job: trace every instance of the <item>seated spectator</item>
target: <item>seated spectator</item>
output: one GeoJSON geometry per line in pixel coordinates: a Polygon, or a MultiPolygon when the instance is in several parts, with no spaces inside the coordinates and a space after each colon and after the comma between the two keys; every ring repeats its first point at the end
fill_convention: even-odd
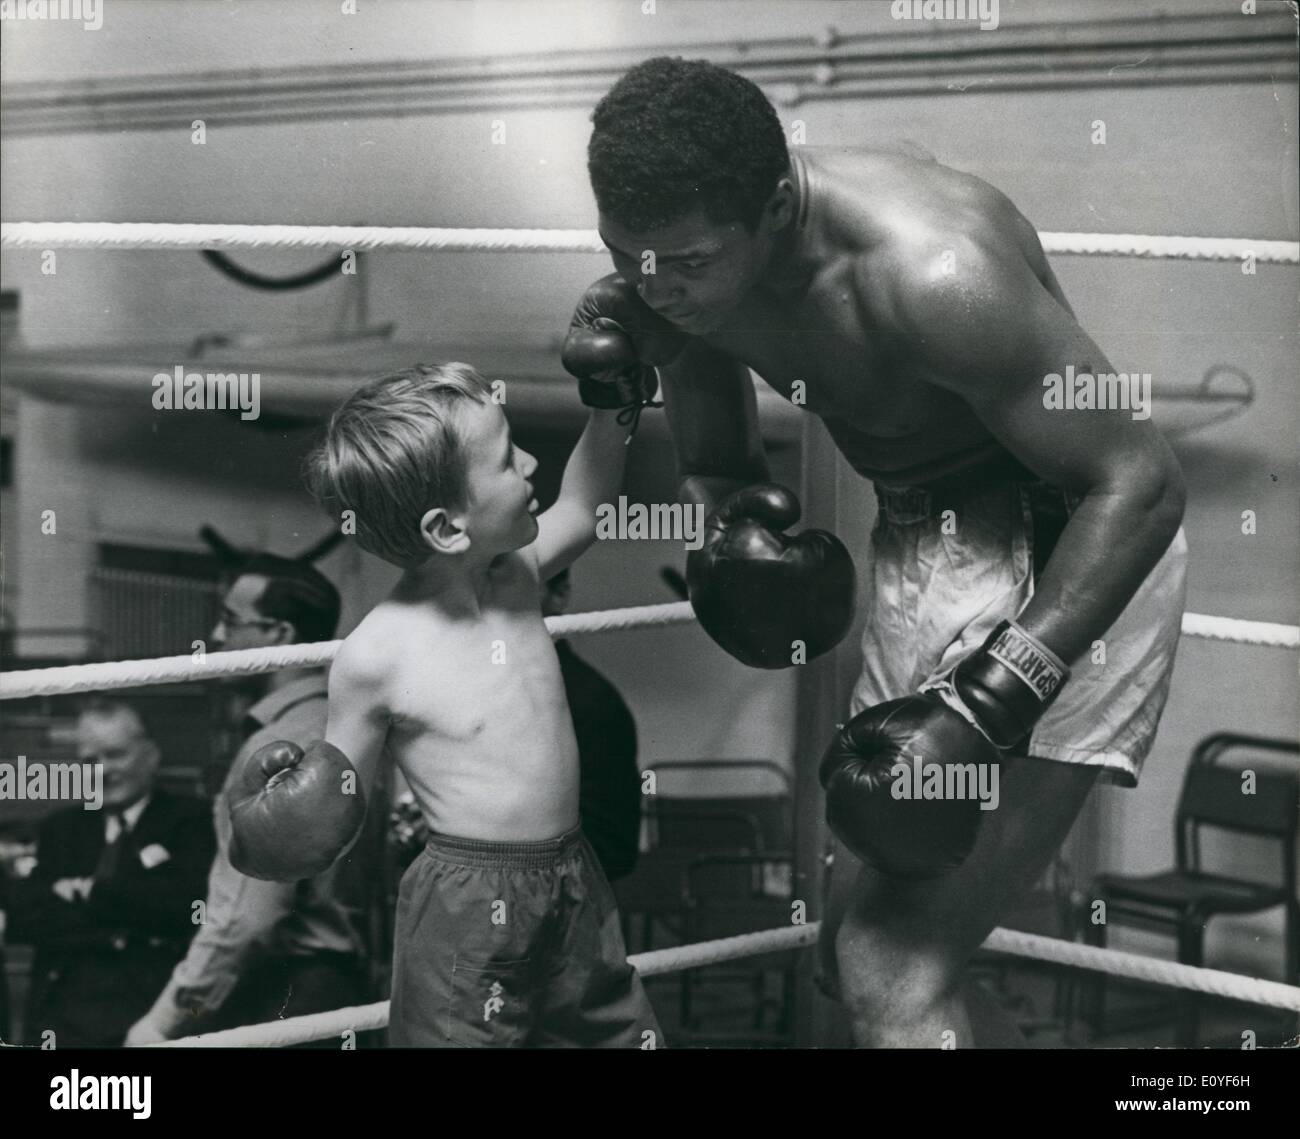
{"type": "MultiPolygon", "coordinates": [[[[360,926],[363,841],[323,875],[291,884],[246,878],[230,864],[229,779],[212,805],[219,849],[208,878],[206,922],[144,1016],[130,1029],[128,1044],[156,1042],[188,1034],[309,1014],[364,1002],[367,998],[365,945],[360,926]]],[[[341,602],[336,588],[310,564],[261,553],[246,563],[224,598],[222,616],[210,639],[215,649],[236,650],[329,640],[335,635],[341,602]]],[[[249,709],[244,723],[249,732],[229,770],[237,773],[246,757],[268,743],[285,739],[304,747],[325,736],[327,706],[326,669],[285,669],[231,681],[248,687],[260,697],[249,709]]]]}
{"type": "Polygon", "coordinates": [[[154,788],[161,753],[140,713],[124,700],[99,698],[86,703],[76,723],[77,757],[102,771],[102,809],[87,811],[81,803],[56,812],[40,825],[34,859],[25,865],[26,876],[9,884],[7,940],[34,944],[36,956],[25,1022],[28,1043],[57,1047],[120,1045],[129,1027],[149,1006],[196,930],[196,902],[203,898],[204,878],[215,848],[212,824],[205,803],[154,788]]]}

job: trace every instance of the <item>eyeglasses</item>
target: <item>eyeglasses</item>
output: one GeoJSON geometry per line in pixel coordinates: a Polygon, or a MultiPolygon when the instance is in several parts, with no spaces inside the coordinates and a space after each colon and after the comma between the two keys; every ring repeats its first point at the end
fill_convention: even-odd
{"type": "Polygon", "coordinates": [[[242,618],[227,610],[223,610],[220,615],[218,623],[228,629],[244,627],[263,627],[278,624],[281,619],[264,617],[242,618]]]}

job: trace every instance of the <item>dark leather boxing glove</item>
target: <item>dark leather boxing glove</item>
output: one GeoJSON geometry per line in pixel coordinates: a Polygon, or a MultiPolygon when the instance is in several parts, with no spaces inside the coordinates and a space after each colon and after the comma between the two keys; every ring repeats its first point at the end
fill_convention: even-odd
{"type": "Polygon", "coordinates": [[[997,762],[998,751],[974,728],[933,693],[900,698],[862,711],[840,729],[823,759],[819,774],[826,796],[827,823],[832,831],[858,858],[884,872],[900,878],[917,879],[934,877],[958,868],[973,848],[980,821],[980,800],[974,795],[978,780],[969,780],[968,796],[929,798],[912,793],[923,786],[926,764],[981,764],[997,762]]]}
{"type": "Polygon", "coordinates": [[[312,743],[305,751],[293,742],[279,741],[262,747],[247,758],[232,780],[229,801],[232,834],[229,859],[236,870],[253,878],[287,882],[313,877],[327,870],[359,835],[365,815],[365,801],[358,774],[344,753],[323,740],[312,743]]]}
{"type": "Polygon", "coordinates": [[[850,554],[837,537],[823,530],[808,530],[792,538],[781,532],[798,522],[800,504],[790,491],[773,484],[760,484],[740,489],[726,498],[706,520],[702,545],[687,556],[688,595],[701,626],[726,652],[751,667],[774,669],[794,664],[795,641],[803,642],[808,661],[834,647],[849,630],[854,617],[856,573],[850,554]]]}
{"type": "Polygon", "coordinates": [[[579,396],[588,407],[606,409],[651,406],[659,384],[654,368],[673,362],[689,339],[642,302],[634,285],[615,272],[595,282],[587,290],[576,308],[561,354],[562,366],[579,380],[579,396]]]}
{"type": "Polygon", "coordinates": [[[864,710],[841,729],[823,760],[819,775],[827,794],[828,826],[859,858],[887,873],[904,878],[928,878],[948,872],[961,865],[973,847],[982,814],[978,790],[979,766],[998,762],[999,753],[1025,737],[1068,679],[1068,669],[1049,649],[1012,622],[1004,621],[951,675],[915,695],[864,710]],[[913,793],[925,785],[926,765],[943,764],[943,795],[931,798],[913,793]]]}

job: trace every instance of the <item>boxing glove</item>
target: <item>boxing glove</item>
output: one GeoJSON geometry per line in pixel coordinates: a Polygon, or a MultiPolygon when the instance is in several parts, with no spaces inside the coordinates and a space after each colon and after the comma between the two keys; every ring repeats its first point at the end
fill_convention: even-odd
{"type": "MultiPolygon", "coordinates": [[[[951,675],[914,695],[864,710],[843,726],[824,757],[819,774],[827,796],[827,822],[834,834],[863,861],[893,876],[915,879],[933,877],[952,871],[964,862],[974,845],[982,815],[982,802],[976,794],[980,766],[997,762],[1001,751],[1022,740],[1060,691],[1070,672],[1055,654],[1013,622],[1002,621],[979,649],[960,662],[951,675]],[[964,769],[962,797],[926,797],[895,793],[897,780],[911,780],[910,791],[922,785],[928,763],[964,769]]],[[[945,793],[951,788],[945,772],[945,793]]]]}
{"type": "Polygon", "coordinates": [[[997,762],[998,753],[988,740],[933,692],[893,700],[860,712],[840,729],[822,761],[819,773],[826,796],[826,819],[831,830],[860,860],[893,877],[921,880],[950,872],[962,864],[973,847],[981,818],[980,801],[972,794],[964,798],[925,798],[912,795],[897,796],[895,782],[916,780],[912,765],[937,763],[980,764],[997,762]]]}
{"type": "Polygon", "coordinates": [[[643,303],[632,284],[615,272],[595,282],[587,290],[576,308],[560,357],[564,368],[578,379],[580,399],[590,408],[621,409],[651,406],[659,386],[655,368],[672,362],[684,347],[688,338],[643,303]]]}
{"type": "Polygon", "coordinates": [[[687,555],[687,593],[701,626],[724,651],[751,667],[774,669],[795,664],[796,641],[805,647],[804,660],[810,660],[834,647],[848,631],[854,616],[856,573],[850,554],[837,537],[823,530],[808,530],[792,538],[782,532],[799,521],[800,506],[789,490],[771,483],[742,488],[725,498],[706,520],[701,546],[687,555]]]}
{"type": "Polygon", "coordinates": [[[312,743],[305,751],[293,742],[279,741],[267,745],[248,756],[234,776],[229,793],[229,807],[232,835],[229,855],[232,865],[241,873],[259,879],[288,882],[316,876],[329,868],[351,845],[360,832],[365,816],[365,801],[358,774],[345,754],[323,740],[312,743]]]}

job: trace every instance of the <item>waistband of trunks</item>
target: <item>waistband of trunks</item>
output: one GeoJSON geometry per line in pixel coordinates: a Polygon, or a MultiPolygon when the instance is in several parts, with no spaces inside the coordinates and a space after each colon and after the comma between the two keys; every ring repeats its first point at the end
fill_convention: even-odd
{"type": "Polygon", "coordinates": [[[445,862],[469,866],[534,869],[552,866],[572,856],[579,846],[582,837],[580,828],[575,828],[552,839],[524,842],[506,842],[472,839],[434,833],[426,845],[426,852],[445,862]]]}
{"type": "Polygon", "coordinates": [[[894,523],[912,523],[939,516],[946,509],[952,508],[997,488],[1021,487],[1028,491],[1034,512],[1061,511],[1068,516],[1081,500],[1079,496],[1045,482],[1018,464],[1010,469],[1004,463],[983,466],[927,484],[907,487],[889,487],[876,483],[872,485],[882,514],[894,523]]]}

